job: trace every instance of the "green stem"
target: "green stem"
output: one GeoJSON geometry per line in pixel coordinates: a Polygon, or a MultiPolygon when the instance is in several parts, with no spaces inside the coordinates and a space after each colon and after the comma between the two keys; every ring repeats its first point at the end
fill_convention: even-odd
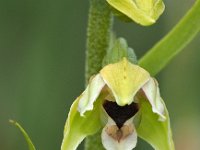
{"type": "MultiPolygon", "coordinates": [[[[97,74],[102,67],[102,61],[106,53],[106,51],[109,46],[111,36],[112,22],[113,19],[112,16],[110,9],[105,0],[90,0],[90,5],[89,16],[87,34],[87,41],[86,62],[86,68],[85,72],[86,84],[92,75],[97,74]]],[[[101,133],[100,132],[92,136],[90,136],[86,138],[85,147],[86,150],[93,150],[95,149],[102,150],[104,149],[101,143],[100,135],[101,133]]]]}
{"type": "Polygon", "coordinates": [[[112,23],[112,15],[110,9],[105,0],[90,0],[90,5],[89,16],[87,34],[87,38],[86,65],[86,82],[88,81],[91,76],[97,73],[101,69],[102,65],[102,61],[106,53],[106,51],[109,45],[111,35],[112,23]]]}
{"type": "Polygon", "coordinates": [[[182,19],[166,36],[151,49],[147,52],[147,54],[142,57],[139,62],[139,65],[149,71],[153,76],[155,75],[168,64],[171,59],[175,57],[178,53],[182,51],[185,46],[195,37],[200,30],[200,0],[196,0],[195,4],[194,5],[182,19]]]}

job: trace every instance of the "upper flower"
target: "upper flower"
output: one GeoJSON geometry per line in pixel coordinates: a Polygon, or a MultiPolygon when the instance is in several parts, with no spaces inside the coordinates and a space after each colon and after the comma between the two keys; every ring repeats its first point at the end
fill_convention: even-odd
{"type": "Polygon", "coordinates": [[[162,0],[107,0],[108,3],[115,9],[119,12],[126,16],[137,23],[138,23],[145,26],[150,25],[156,22],[156,21],[163,12],[165,8],[165,6],[162,0]]]}
{"type": "Polygon", "coordinates": [[[93,134],[99,130],[103,125],[102,136],[102,143],[107,150],[131,150],[136,146],[137,140],[137,134],[142,138],[149,142],[156,150],[172,150],[174,149],[170,131],[168,114],[165,106],[160,94],[157,81],[153,78],[150,75],[147,71],[137,65],[132,64],[124,57],[122,60],[116,63],[106,65],[100,72],[100,73],[92,77],[86,89],[76,100],[72,106],[69,114],[65,128],[62,146],[61,150],[71,150],[76,149],[80,142],[88,135],[93,134]],[[140,121],[133,123],[137,113],[140,121]]]}

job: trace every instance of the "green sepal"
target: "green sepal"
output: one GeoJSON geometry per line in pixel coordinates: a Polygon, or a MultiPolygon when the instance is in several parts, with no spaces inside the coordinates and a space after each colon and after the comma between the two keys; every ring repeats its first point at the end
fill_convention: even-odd
{"type": "Polygon", "coordinates": [[[101,94],[97,100],[95,101],[93,110],[92,111],[88,111],[84,113],[84,116],[80,116],[80,114],[77,109],[78,109],[78,104],[81,97],[81,96],[76,99],[72,105],[69,112],[67,120],[65,125],[64,132],[64,136],[61,147],[61,150],[76,150],[76,149],[86,136],[94,134],[101,128],[100,109],[102,102],[102,101],[105,96],[104,94],[101,94]]]}
{"type": "MultiPolygon", "coordinates": [[[[115,9],[119,12],[125,15],[135,22],[144,26],[147,26],[155,23],[156,21],[163,12],[165,8],[165,6],[162,0],[107,0],[108,3],[115,9]]],[[[123,15],[118,15],[121,16],[123,15]]]]}
{"type": "Polygon", "coordinates": [[[103,66],[107,66],[106,65],[120,62],[124,57],[127,58],[128,61],[134,64],[137,64],[137,60],[134,50],[132,48],[128,47],[128,45],[125,39],[123,38],[117,38],[119,39],[115,40],[111,47],[107,52],[107,53],[103,61],[103,66]]]}
{"type": "MultiPolygon", "coordinates": [[[[140,99],[140,123],[138,127],[136,127],[137,132],[139,137],[140,137],[150,144],[155,150],[175,150],[173,141],[172,136],[172,134],[170,126],[170,120],[168,112],[166,106],[165,107],[165,112],[166,120],[164,121],[160,121],[158,115],[152,112],[152,107],[148,101],[149,100],[144,99],[140,99]]],[[[161,100],[163,103],[164,105],[164,102],[165,101],[161,100]]]]}
{"type": "Polygon", "coordinates": [[[30,150],[36,150],[36,149],[31,140],[29,136],[26,132],[21,126],[19,123],[13,120],[9,120],[9,122],[16,126],[21,132],[23,135],[28,145],[29,149],[30,150]]]}

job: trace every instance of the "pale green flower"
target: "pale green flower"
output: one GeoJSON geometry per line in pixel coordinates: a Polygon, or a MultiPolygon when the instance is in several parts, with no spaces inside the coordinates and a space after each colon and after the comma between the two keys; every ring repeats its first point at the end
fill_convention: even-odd
{"type": "Polygon", "coordinates": [[[157,81],[153,78],[150,75],[147,71],[137,65],[132,64],[124,57],[122,60],[116,63],[106,65],[98,74],[92,77],[86,89],[74,102],[71,107],[65,127],[63,142],[60,150],[75,150],[84,138],[89,135],[96,133],[98,130],[102,129],[102,133],[101,137],[103,146],[108,150],[131,150],[137,145],[137,136],[142,138],[152,145],[153,148],[157,150],[174,150],[170,126],[168,113],[160,94],[157,81]]]}
{"type": "Polygon", "coordinates": [[[150,25],[156,22],[156,21],[163,12],[165,8],[165,6],[162,0],[107,0],[108,3],[115,9],[121,13],[137,23],[145,26],[150,25]]]}

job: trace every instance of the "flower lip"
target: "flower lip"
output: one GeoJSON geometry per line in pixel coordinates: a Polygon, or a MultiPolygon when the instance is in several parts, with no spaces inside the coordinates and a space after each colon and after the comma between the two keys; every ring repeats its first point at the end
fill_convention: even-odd
{"type": "Polygon", "coordinates": [[[130,105],[120,106],[115,102],[106,100],[105,101],[103,105],[104,108],[108,115],[114,120],[116,124],[119,129],[123,126],[126,121],[132,117],[138,112],[139,108],[138,104],[133,102],[130,105]]]}
{"type": "Polygon", "coordinates": [[[129,125],[124,125],[119,129],[116,125],[112,125],[105,128],[106,133],[119,143],[126,138],[131,134],[134,132],[133,124],[129,125]]]}
{"type": "Polygon", "coordinates": [[[133,117],[127,120],[120,129],[118,128],[116,124],[112,118],[108,117],[108,121],[105,127],[103,128],[101,136],[102,140],[102,143],[105,148],[105,149],[110,150],[131,150],[136,147],[137,141],[137,133],[135,127],[133,123],[133,117]]]}

